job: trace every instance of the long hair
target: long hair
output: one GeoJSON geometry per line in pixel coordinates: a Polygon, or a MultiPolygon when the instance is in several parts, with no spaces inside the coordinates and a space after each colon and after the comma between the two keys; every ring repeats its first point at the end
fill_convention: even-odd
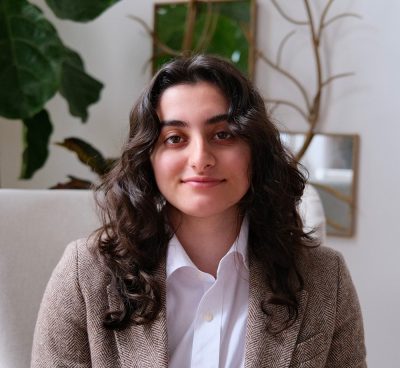
{"type": "Polygon", "coordinates": [[[103,225],[97,232],[96,243],[111,275],[112,286],[121,298],[121,309],[107,311],[104,320],[105,328],[123,329],[131,323],[138,324],[150,323],[158,316],[162,301],[162,288],[155,274],[161,263],[165,261],[167,247],[172,234],[165,211],[165,202],[157,187],[150,160],[150,156],[161,129],[156,109],[162,94],[167,88],[180,84],[194,84],[198,82],[208,82],[220,89],[229,103],[228,120],[233,134],[246,142],[251,150],[250,188],[240,202],[240,209],[248,215],[249,223],[248,247],[250,259],[256,259],[263,266],[265,283],[269,285],[275,295],[263,304],[263,311],[268,314],[268,304],[277,304],[285,306],[289,312],[288,323],[296,319],[298,312],[296,292],[303,287],[303,281],[296,265],[296,259],[304,246],[312,242],[309,235],[304,232],[297,208],[305,186],[305,179],[297,164],[281,143],[279,133],[269,117],[263,99],[251,83],[235,68],[228,62],[215,57],[200,55],[173,60],[161,68],[144,91],[131,111],[129,136],[119,160],[97,189],[97,200],[102,216],[103,225]]]}

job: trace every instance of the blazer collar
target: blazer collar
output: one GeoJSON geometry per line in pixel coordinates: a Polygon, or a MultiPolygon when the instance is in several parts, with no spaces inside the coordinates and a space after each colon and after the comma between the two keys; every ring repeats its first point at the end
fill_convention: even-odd
{"type": "MultiPolygon", "coordinates": [[[[245,368],[257,368],[267,366],[273,368],[288,368],[300,328],[306,306],[308,295],[304,289],[297,294],[299,302],[299,311],[297,320],[288,328],[276,335],[272,335],[266,331],[267,324],[272,322],[272,318],[282,318],[286,316],[284,307],[278,306],[271,306],[271,316],[266,316],[261,309],[262,300],[268,300],[272,295],[272,291],[266,286],[263,277],[262,266],[254,260],[250,260],[249,303],[245,348],[245,368]]],[[[142,367],[158,367],[162,368],[168,366],[168,352],[166,310],[166,292],[165,288],[166,278],[165,262],[163,261],[155,274],[161,286],[162,304],[160,314],[156,321],[149,325],[141,326],[132,325],[123,331],[114,331],[120,358],[121,368],[130,368],[134,362],[141,362],[142,367]]],[[[111,290],[109,285],[107,289],[110,309],[118,308],[119,304],[118,298],[111,290]]]]}
{"type": "MultiPolygon", "coordinates": [[[[157,319],[153,323],[146,325],[133,325],[121,331],[114,330],[114,334],[118,349],[121,368],[129,368],[140,362],[140,367],[157,367],[162,368],[168,366],[168,353],[167,334],[166,311],[166,302],[165,279],[166,278],[165,261],[158,267],[155,275],[161,286],[161,299],[162,303],[160,313],[157,319]]],[[[109,305],[111,309],[119,308],[119,297],[113,293],[109,285],[107,289],[109,305]]]]}
{"type": "Polygon", "coordinates": [[[292,355],[300,328],[307,302],[308,294],[305,290],[298,292],[297,296],[299,303],[298,317],[292,325],[278,334],[274,335],[266,331],[266,326],[274,321],[282,320],[287,316],[285,307],[274,305],[269,306],[271,315],[267,316],[261,309],[262,301],[268,300],[272,296],[272,292],[269,287],[266,287],[263,277],[262,266],[251,258],[250,267],[249,306],[246,335],[245,348],[245,368],[257,368],[262,367],[281,368],[285,368],[289,367],[292,355]]]}

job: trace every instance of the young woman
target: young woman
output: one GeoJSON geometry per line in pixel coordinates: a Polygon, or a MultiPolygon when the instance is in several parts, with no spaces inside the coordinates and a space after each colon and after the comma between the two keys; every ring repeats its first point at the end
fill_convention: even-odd
{"type": "Polygon", "coordinates": [[[342,257],[331,249],[316,246],[309,234],[305,233],[297,209],[305,184],[305,179],[293,159],[282,146],[277,130],[269,118],[262,99],[251,83],[226,61],[210,56],[177,59],[166,65],[157,73],[132,110],[129,137],[118,162],[97,190],[103,225],[92,238],[70,244],[52,276],[44,296],[35,332],[32,367],[258,367],[318,367],[353,368],[366,366],[362,321],[356,293],[342,257]]]}

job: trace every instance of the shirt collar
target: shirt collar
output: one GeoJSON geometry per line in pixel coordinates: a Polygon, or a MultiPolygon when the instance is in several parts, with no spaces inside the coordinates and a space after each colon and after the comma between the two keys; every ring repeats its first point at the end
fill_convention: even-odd
{"type": "MultiPolygon", "coordinates": [[[[197,269],[197,266],[193,263],[175,234],[174,235],[169,242],[167,254],[166,269],[166,275],[167,279],[177,270],[181,268],[188,267],[197,269]]],[[[247,247],[248,237],[248,221],[247,217],[244,217],[239,234],[235,241],[230,248],[224,257],[224,258],[232,253],[236,253],[240,255],[247,270],[248,270],[248,251],[247,247]]]]}

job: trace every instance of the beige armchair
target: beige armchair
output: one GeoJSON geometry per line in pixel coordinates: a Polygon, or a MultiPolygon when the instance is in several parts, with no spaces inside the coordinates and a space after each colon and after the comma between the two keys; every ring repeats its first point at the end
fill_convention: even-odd
{"type": "Polygon", "coordinates": [[[14,190],[0,189],[0,196],[0,346],[0,368],[27,368],[30,364],[30,356],[33,334],[36,318],[40,303],[46,284],[66,245],[72,240],[89,235],[98,225],[97,217],[94,210],[94,204],[91,192],[87,191],[57,190],[14,190]]]}

